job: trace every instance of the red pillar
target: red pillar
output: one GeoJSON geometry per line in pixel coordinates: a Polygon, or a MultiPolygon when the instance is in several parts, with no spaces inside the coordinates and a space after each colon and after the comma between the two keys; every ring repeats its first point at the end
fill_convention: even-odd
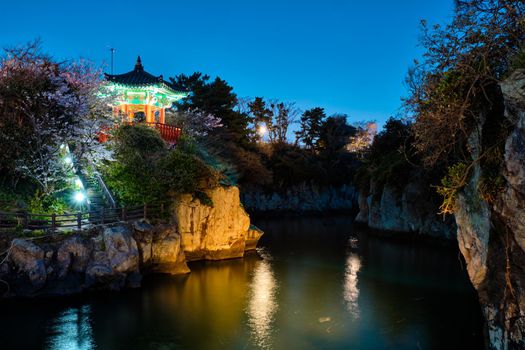
{"type": "Polygon", "coordinates": [[[165,124],[165,109],[163,108],[161,108],[159,113],[160,115],[159,122],[163,124],[165,124]]]}

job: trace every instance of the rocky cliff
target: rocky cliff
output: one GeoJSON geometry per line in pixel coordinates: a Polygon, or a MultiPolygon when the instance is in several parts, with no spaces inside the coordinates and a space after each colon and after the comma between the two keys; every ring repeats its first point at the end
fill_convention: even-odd
{"type": "Polygon", "coordinates": [[[153,225],[145,221],[118,224],[106,227],[100,227],[71,235],[58,235],[28,239],[15,239],[10,242],[7,253],[0,262],[0,293],[6,296],[62,295],[97,289],[119,290],[125,287],[138,287],[144,273],[158,273],[181,274],[190,272],[186,260],[208,259],[213,260],[238,257],[242,257],[246,250],[254,249],[263,232],[250,225],[250,219],[240,204],[238,188],[225,188],[221,187],[207,192],[214,205],[206,205],[188,195],[184,195],[174,203],[173,217],[167,222],[153,225]]]}
{"type": "Polygon", "coordinates": [[[177,228],[182,237],[182,243],[184,251],[188,260],[215,260],[242,257],[245,249],[245,243],[250,225],[250,219],[240,203],[238,187],[221,187],[205,193],[211,201],[210,205],[202,204],[199,199],[195,199],[190,195],[183,195],[176,203],[174,208],[177,228]]]}
{"type": "Polygon", "coordinates": [[[430,186],[422,182],[416,173],[401,190],[388,185],[379,186],[372,180],[367,192],[360,192],[358,201],[359,212],[354,221],[365,224],[374,229],[398,232],[406,232],[447,239],[454,239],[456,235],[456,228],[453,219],[437,215],[437,205],[430,198],[430,186]]]}
{"type": "Polygon", "coordinates": [[[340,187],[322,187],[312,184],[304,184],[291,187],[282,192],[267,191],[260,189],[248,189],[244,190],[241,196],[242,202],[247,210],[254,213],[277,212],[304,213],[357,210],[357,192],[353,186],[349,185],[344,185],[340,187]]]}
{"type": "Polygon", "coordinates": [[[454,211],[458,229],[458,241],[460,249],[467,263],[467,269],[471,280],[478,293],[487,322],[488,340],[490,349],[525,349],[525,70],[516,72],[501,84],[502,100],[502,112],[483,115],[476,131],[471,136],[469,145],[472,159],[479,159],[483,149],[483,136],[493,131],[489,118],[500,118],[510,126],[510,132],[504,142],[502,166],[503,183],[494,197],[489,202],[485,196],[480,195],[480,188],[485,171],[480,161],[475,162],[468,182],[457,198],[454,211]]]}

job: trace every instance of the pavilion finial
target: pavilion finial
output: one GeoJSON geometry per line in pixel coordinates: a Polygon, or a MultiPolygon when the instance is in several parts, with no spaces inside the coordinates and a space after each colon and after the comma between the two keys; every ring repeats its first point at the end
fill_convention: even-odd
{"type": "Polygon", "coordinates": [[[137,60],[135,66],[135,70],[142,70],[140,71],[144,70],[142,64],[140,54],[137,58],[137,60]]]}

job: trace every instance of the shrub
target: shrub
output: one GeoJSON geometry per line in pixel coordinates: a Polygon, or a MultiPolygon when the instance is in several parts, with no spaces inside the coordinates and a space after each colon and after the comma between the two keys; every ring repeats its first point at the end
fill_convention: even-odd
{"type": "Polygon", "coordinates": [[[108,184],[120,201],[127,205],[138,204],[160,200],[169,195],[174,195],[182,193],[193,193],[217,186],[220,178],[219,174],[204,162],[198,155],[198,145],[190,138],[182,138],[175,149],[169,150],[164,142],[156,131],[146,126],[131,126],[127,125],[119,128],[115,133],[115,161],[108,164],[104,170],[105,177],[108,184]]]}
{"type": "Polygon", "coordinates": [[[62,197],[58,197],[50,195],[46,195],[40,191],[38,189],[33,196],[29,198],[27,205],[27,210],[32,213],[44,214],[61,213],[66,212],[69,208],[67,201],[62,197]]]}
{"type": "Polygon", "coordinates": [[[458,192],[465,186],[468,175],[469,167],[464,163],[458,163],[454,165],[449,167],[447,174],[441,181],[441,186],[436,186],[437,193],[443,196],[443,201],[440,207],[440,214],[452,214],[458,192]]]}

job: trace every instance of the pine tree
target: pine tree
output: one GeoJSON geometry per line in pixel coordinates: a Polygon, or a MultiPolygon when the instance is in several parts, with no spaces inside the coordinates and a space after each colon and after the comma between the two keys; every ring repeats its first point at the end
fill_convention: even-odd
{"type": "Polygon", "coordinates": [[[305,111],[302,115],[300,119],[300,130],[296,132],[296,143],[302,142],[307,149],[314,150],[317,148],[320,132],[320,128],[323,121],[326,117],[326,115],[323,108],[317,107],[305,111]]]}

